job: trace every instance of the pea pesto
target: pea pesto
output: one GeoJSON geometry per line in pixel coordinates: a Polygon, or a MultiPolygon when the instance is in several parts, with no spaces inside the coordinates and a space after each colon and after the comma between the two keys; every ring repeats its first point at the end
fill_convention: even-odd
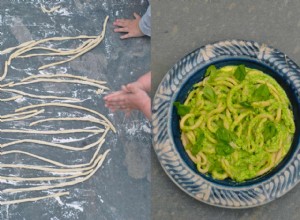
{"type": "Polygon", "coordinates": [[[228,178],[238,182],[242,182],[256,177],[266,173],[278,164],[284,157],[290,149],[295,129],[295,124],[290,102],[285,92],[277,82],[273,78],[259,70],[248,68],[243,65],[235,66],[226,66],[218,69],[211,64],[206,71],[204,80],[195,84],[189,93],[184,103],[175,102],[174,104],[180,117],[180,121],[181,139],[184,147],[191,160],[195,163],[199,172],[206,174],[210,174],[213,178],[221,180],[228,178]]]}

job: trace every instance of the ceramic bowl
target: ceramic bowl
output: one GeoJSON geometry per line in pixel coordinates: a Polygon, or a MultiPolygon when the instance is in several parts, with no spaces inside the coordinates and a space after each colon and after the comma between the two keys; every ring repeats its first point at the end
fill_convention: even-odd
{"type": "Polygon", "coordinates": [[[189,54],[176,63],[172,69],[168,71],[158,88],[153,101],[153,144],[160,163],[167,174],[183,191],[200,201],[216,206],[228,208],[245,208],[258,206],[269,202],[283,195],[294,187],[300,181],[300,149],[299,138],[300,120],[299,116],[300,108],[300,70],[298,66],[283,53],[273,48],[266,45],[251,41],[237,40],[228,40],[207,45],[200,48],[189,54]],[[193,85],[203,79],[207,67],[213,64],[218,68],[229,65],[236,65],[243,64],[248,67],[260,70],[274,78],[286,92],[292,105],[296,126],[296,130],[291,147],[288,153],[280,163],[268,173],[259,177],[239,183],[229,179],[221,180],[215,180],[211,176],[200,173],[193,162],[189,158],[183,147],[180,138],[179,117],[173,104],[176,101],[183,102],[186,98],[193,85]]]}

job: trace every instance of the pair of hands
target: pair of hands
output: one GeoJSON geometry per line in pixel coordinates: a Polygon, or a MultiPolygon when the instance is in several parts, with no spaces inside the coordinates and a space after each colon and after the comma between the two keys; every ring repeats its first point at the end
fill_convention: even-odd
{"type": "Polygon", "coordinates": [[[127,33],[125,34],[120,36],[121,39],[125,39],[135,37],[139,37],[144,36],[144,35],[140,29],[139,26],[139,22],[141,18],[137,13],[134,13],[134,19],[118,19],[112,24],[117,27],[114,30],[114,32],[121,33],[127,33]]]}

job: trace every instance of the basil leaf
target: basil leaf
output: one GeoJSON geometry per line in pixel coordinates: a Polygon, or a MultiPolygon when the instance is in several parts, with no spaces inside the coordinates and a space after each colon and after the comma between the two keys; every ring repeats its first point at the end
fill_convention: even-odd
{"type": "Polygon", "coordinates": [[[205,77],[207,77],[211,75],[211,74],[215,74],[217,70],[215,66],[214,65],[210,65],[207,69],[205,75],[205,77]]]}
{"type": "Polygon", "coordinates": [[[267,121],[263,131],[263,134],[265,141],[271,140],[270,139],[277,135],[278,132],[274,123],[275,122],[268,121],[268,123],[267,121]]]}
{"type": "Polygon", "coordinates": [[[240,81],[240,82],[244,80],[246,75],[245,65],[241,64],[243,65],[239,65],[235,71],[234,73],[234,77],[239,81],[240,81]]]}
{"type": "Polygon", "coordinates": [[[191,152],[195,157],[203,147],[203,143],[205,136],[203,132],[204,131],[199,130],[201,131],[197,132],[196,137],[196,141],[195,145],[191,148],[191,152]]]}
{"type": "Polygon", "coordinates": [[[253,108],[250,102],[246,101],[242,102],[239,103],[239,104],[244,107],[247,108],[253,108]]]}
{"type": "Polygon", "coordinates": [[[230,145],[223,142],[219,142],[218,144],[217,142],[216,149],[216,154],[221,156],[225,156],[230,154],[234,152],[234,150],[230,145]]]}
{"type": "Polygon", "coordinates": [[[203,89],[203,97],[211,101],[212,102],[216,102],[216,99],[217,97],[214,91],[210,86],[206,85],[203,89]]]}
{"type": "Polygon", "coordinates": [[[182,104],[179,102],[174,102],[173,104],[177,109],[177,113],[179,116],[183,116],[190,112],[190,109],[192,109],[188,106],[186,106],[182,104]]]}
{"type": "Polygon", "coordinates": [[[223,127],[219,127],[215,134],[218,140],[223,142],[228,143],[233,139],[234,139],[234,134],[225,128],[223,127]]]}
{"type": "Polygon", "coordinates": [[[267,85],[263,84],[261,85],[253,92],[252,99],[254,101],[264,101],[269,99],[270,95],[271,95],[267,85]]]}

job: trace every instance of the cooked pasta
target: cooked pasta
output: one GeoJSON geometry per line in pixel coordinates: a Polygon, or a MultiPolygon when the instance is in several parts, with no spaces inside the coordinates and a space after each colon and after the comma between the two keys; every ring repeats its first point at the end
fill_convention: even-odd
{"type": "Polygon", "coordinates": [[[226,66],[219,69],[212,65],[207,69],[204,80],[194,85],[183,104],[176,102],[174,104],[180,117],[181,140],[184,147],[191,160],[195,163],[199,172],[206,174],[210,174],[213,178],[221,180],[228,178],[238,182],[242,182],[246,180],[252,179],[268,172],[280,162],[289,151],[295,131],[295,124],[290,102],[285,92],[277,82],[270,76],[258,70],[245,67],[244,65],[234,66],[226,66]]]}

